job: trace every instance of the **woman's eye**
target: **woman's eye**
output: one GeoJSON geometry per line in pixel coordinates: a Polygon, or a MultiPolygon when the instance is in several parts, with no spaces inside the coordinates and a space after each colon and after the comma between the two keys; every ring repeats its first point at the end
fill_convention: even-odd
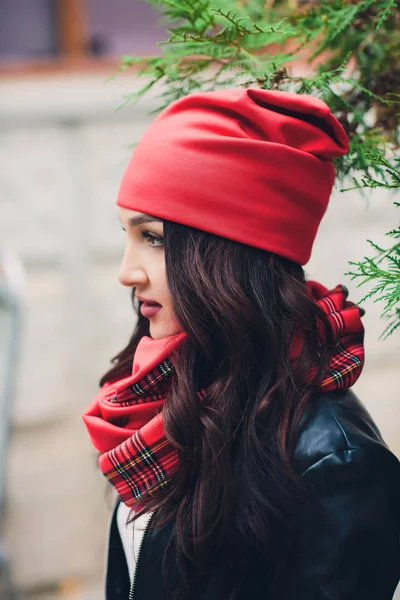
{"type": "Polygon", "coordinates": [[[155,248],[163,245],[163,238],[159,236],[148,231],[142,231],[142,237],[148,239],[151,247],[155,248]]]}

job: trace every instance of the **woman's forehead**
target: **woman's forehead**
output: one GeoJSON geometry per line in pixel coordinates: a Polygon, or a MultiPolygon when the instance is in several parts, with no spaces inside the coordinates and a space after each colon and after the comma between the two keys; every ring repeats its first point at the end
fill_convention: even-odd
{"type": "Polygon", "coordinates": [[[119,206],[117,208],[118,217],[127,219],[128,218],[142,216],[146,214],[138,211],[119,206]]]}
{"type": "Polygon", "coordinates": [[[121,221],[130,225],[131,226],[135,226],[143,223],[150,222],[158,222],[162,223],[162,219],[158,217],[130,209],[122,207],[118,207],[118,215],[121,221]]]}

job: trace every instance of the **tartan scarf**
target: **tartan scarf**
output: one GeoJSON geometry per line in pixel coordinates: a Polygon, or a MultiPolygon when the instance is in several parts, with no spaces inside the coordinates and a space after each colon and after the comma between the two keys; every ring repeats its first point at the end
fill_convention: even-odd
{"type": "MultiPolygon", "coordinates": [[[[173,353],[187,338],[184,332],[159,339],[143,336],[139,342],[133,358],[132,375],[115,382],[105,384],[84,413],[83,418],[93,445],[100,452],[98,463],[101,471],[116,489],[123,502],[128,506],[140,510],[140,499],[147,493],[152,494],[168,483],[169,478],[178,470],[179,464],[177,451],[167,439],[164,432],[162,409],[171,384],[171,376],[174,370],[173,353]]],[[[306,285],[310,294],[327,315],[334,337],[334,350],[320,388],[322,392],[347,389],[353,385],[360,375],[364,362],[364,328],[361,322],[364,310],[347,300],[348,290],[340,284],[330,291],[316,281],[307,281],[306,285]]],[[[301,337],[296,335],[291,348],[291,358],[295,358],[301,348],[301,337]]],[[[197,392],[201,401],[206,396],[205,389],[197,392]]],[[[321,345],[325,341],[321,333],[321,345]]]]}

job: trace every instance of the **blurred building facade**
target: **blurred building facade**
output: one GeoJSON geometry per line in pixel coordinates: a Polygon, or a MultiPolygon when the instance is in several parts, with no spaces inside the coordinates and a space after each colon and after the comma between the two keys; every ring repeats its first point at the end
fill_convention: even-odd
{"type": "Polygon", "coordinates": [[[154,12],[151,6],[141,0],[55,0],[0,0],[0,61],[14,62],[18,60],[29,61],[60,61],[69,59],[82,60],[86,58],[118,57],[123,54],[135,53],[140,55],[157,52],[156,42],[164,39],[165,29],[160,22],[160,15],[154,12]]]}

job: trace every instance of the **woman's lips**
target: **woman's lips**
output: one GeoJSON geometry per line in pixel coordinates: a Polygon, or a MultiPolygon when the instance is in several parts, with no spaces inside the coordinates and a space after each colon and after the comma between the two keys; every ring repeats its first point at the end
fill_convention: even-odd
{"type": "Polygon", "coordinates": [[[156,314],[161,308],[161,305],[157,304],[150,304],[143,302],[140,308],[140,311],[142,315],[146,318],[150,318],[156,314]]]}

